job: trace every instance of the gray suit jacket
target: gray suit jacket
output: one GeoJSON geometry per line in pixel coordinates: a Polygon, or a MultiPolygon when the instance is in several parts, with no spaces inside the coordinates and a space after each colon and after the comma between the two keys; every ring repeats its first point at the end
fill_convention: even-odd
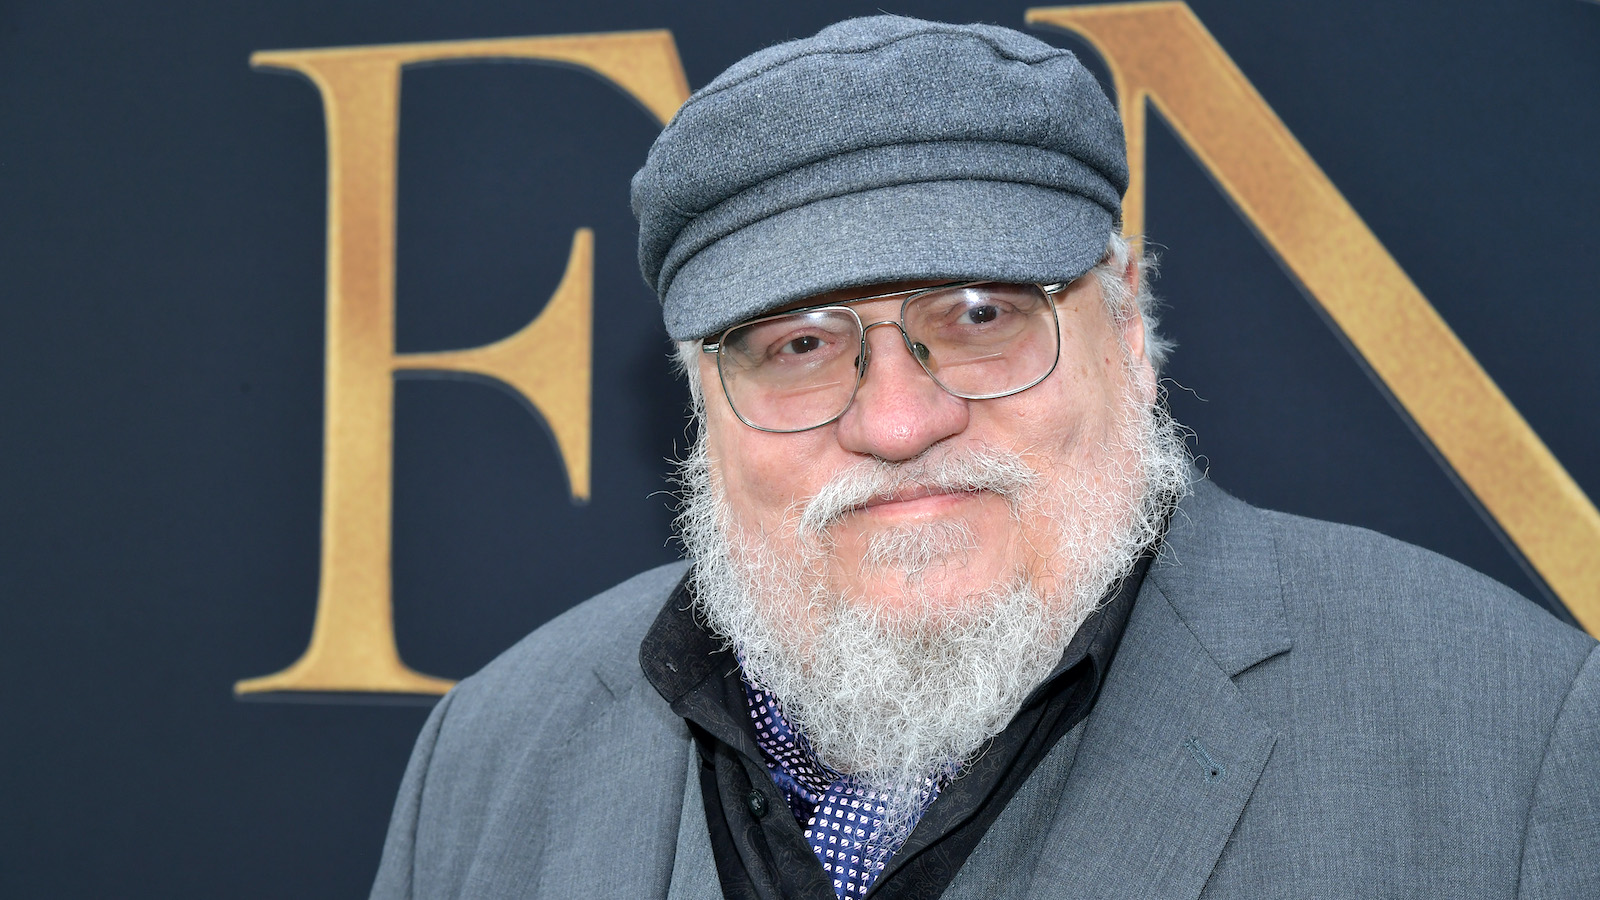
{"type": "MultiPolygon", "coordinates": [[[[1165,548],[1146,580],[1093,714],[1065,737],[1001,815],[946,892],[945,898],[1500,897],[1600,898],[1600,661],[1595,642],[1482,576],[1425,551],[1366,531],[1255,509],[1202,482],[1174,518],[1165,548]]],[[[422,732],[400,791],[373,897],[379,898],[716,898],[719,892],[686,729],[642,676],[636,656],[642,636],[683,571],[681,563],[645,573],[567,612],[528,637],[441,700],[422,732]]]]}

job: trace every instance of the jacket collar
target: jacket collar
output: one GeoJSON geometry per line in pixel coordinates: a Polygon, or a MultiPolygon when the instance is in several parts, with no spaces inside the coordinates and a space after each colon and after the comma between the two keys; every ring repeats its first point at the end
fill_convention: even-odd
{"type": "Polygon", "coordinates": [[[1171,519],[1166,541],[1150,572],[1150,587],[1157,588],[1208,655],[1230,678],[1259,663],[1291,648],[1275,540],[1266,516],[1205,480],[1199,480],[1171,519]]]}
{"type": "MultiPolygon", "coordinates": [[[[1202,481],[1172,519],[1165,548],[1146,579],[1098,705],[1087,721],[1076,754],[1057,763],[1069,767],[1052,824],[1035,821],[1020,827],[1015,840],[1045,831],[1030,890],[1013,890],[1019,896],[1055,896],[1066,883],[1079,895],[1101,897],[1198,897],[1270,757],[1277,735],[1234,685],[1233,676],[1291,648],[1272,534],[1267,517],[1202,481]]],[[[1007,839],[1001,829],[991,834],[997,840],[1007,839]]]]}

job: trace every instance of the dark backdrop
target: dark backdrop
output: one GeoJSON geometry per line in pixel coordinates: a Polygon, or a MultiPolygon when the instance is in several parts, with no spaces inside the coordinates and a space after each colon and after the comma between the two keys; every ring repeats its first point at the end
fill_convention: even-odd
{"type": "MultiPolygon", "coordinates": [[[[0,5],[0,473],[0,663],[8,715],[0,739],[0,895],[7,897],[358,897],[375,869],[393,792],[426,707],[376,702],[239,702],[232,683],[285,667],[305,648],[316,597],[321,467],[325,154],[320,97],[306,81],[247,67],[252,50],[655,28],[671,28],[693,87],[749,51],[882,6],[875,2],[320,2],[122,4],[14,0],[0,5]]],[[[506,393],[462,381],[401,381],[396,396],[394,590],[399,647],[413,667],[460,678],[557,612],[634,571],[674,558],[663,478],[687,431],[654,300],[637,275],[626,188],[657,127],[633,102],[589,74],[547,65],[463,65],[408,69],[403,82],[399,205],[398,350],[471,347],[511,332],[535,313],[558,279],[573,228],[596,229],[593,502],[575,507],[542,424],[506,393]]],[[[1600,496],[1600,448],[1589,416],[1600,388],[1597,236],[1600,232],[1600,6],[1575,0],[1351,0],[1343,3],[1192,0],[1194,10],[1589,495],[1600,496]]],[[[1372,527],[1462,560],[1552,605],[1176,139],[1152,121],[1148,233],[1166,249],[1160,286],[1179,348],[1170,369],[1173,405],[1220,484],[1256,504],[1372,527]]],[[[949,1],[884,6],[894,12],[1022,26],[1025,4],[949,1]]]]}

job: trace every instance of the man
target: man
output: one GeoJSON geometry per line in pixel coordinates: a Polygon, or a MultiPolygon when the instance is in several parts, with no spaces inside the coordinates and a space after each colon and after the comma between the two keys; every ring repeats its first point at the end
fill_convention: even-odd
{"type": "Polygon", "coordinates": [[[546,625],[442,700],[423,731],[398,801],[374,896],[768,898],[893,897],[1600,896],[1600,665],[1592,642],[1496,584],[1446,560],[1368,532],[1251,509],[1193,474],[1155,387],[1163,354],[1137,261],[1117,232],[1126,165],[1116,110],[1072,54],[1006,29],[876,16],[749,56],[693,96],[657,141],[633,185],[643,269],[658,291],[695,399],[701,438],[683,467],[682,537],[692,563],[647,572],[546,625]]]}

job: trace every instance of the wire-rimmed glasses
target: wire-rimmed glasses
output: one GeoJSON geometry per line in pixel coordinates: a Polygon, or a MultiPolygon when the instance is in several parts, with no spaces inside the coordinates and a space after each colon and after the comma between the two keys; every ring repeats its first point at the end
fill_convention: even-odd
{"type": "Polygon", "coordinates": [[[745,425],[766,432],[787,433],[817,428],[838,419],[850,407],[871,358],[866,332],[881,325],[896,326],[908,351],[939,386],[956,397],[973,400],[1000,398],[1028,389],[1048,377],[1059,359],[1060,339],[1053,295],[1066,287],[1065,283],[1046,285],[987,282],[963,282],[876,295],[780,313],[732,326],[702,349],[716,355],[719,378],[732,410],[745,425]],[[853,304],[903,296],[899,319],[863,323],[853,304]]]}

